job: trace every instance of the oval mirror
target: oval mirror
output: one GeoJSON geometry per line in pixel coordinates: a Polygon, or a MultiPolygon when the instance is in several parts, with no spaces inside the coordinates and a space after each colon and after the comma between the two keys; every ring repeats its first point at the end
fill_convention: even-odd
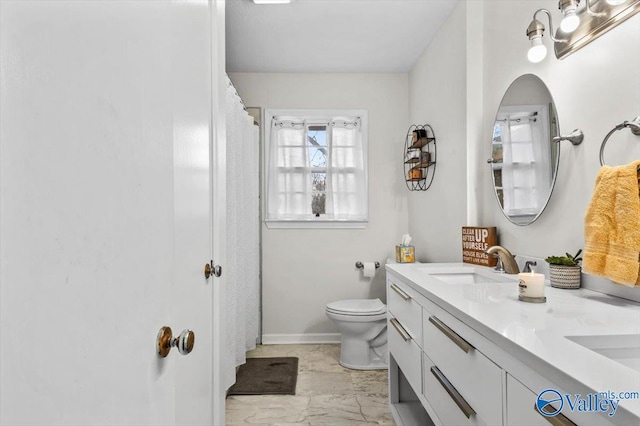
{"type": "Polygon", "coordinates": [[[556,178],[559,161],[559,144],[552,141],[559,133],[559,124],[553,99],[545,84],[535,75],[527,74],[519,77],[510,85],[501,101],[495,119],[491,144],[492,156],[488,161],[492,169],[492,177],[496,198],[501,209],[505,215],[512,223],[522,226],[531,224],[538,218],[545,208],[551,195],[556,178]]]}

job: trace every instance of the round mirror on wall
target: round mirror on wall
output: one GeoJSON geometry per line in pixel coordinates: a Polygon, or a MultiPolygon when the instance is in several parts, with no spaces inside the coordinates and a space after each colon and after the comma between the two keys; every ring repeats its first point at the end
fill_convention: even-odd
{"type": "Polygon", "coordinates": [[[491,143],[492,154],[489,160],[496,199],[503,213],[512,223],[522,226],[531,224],[541,215],[549,200],[555,183],[559,161],[559,144],[552,141],[559,133],[559,124],[553,99],[548,89],[541,79],[531,73],[519,77],[510,85],[502,99],[495,118],[491,143]]]}

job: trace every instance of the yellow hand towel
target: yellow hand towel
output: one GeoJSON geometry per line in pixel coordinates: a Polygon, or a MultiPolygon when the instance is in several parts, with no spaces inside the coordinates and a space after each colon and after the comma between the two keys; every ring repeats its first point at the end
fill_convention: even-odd
{"type": "Polygon", "coordinates": [[[629,286],[640,285],[640,198],[638,176],[639,160],[628,165],[615,167],[603,166],[598,174],[592,199],[585,216],[585,247],[583,259],[583,267],[585,272],[603,276],[617,283],[629,286]]]}

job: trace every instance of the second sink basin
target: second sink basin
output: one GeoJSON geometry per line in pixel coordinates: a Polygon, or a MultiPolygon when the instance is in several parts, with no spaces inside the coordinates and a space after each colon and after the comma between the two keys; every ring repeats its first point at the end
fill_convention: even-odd
{"type": "Polygon", "coordinates": [[[508,282],[514,282],[516,278],[511,276],[495,273],[485,269],[474,267],[468,267],[463,266],[459,267],[434,267],[420,268],[420,271],[427,274],[431,277],[443,282],[451,284],[464,284],[485,283],[508,282]]]}
{"type": "Polygon", "coordinates": [[[640,372],[640,335],[595,335],[593,336],[564,336],[568,339],[588,349],[619,363],[640,372]]]}

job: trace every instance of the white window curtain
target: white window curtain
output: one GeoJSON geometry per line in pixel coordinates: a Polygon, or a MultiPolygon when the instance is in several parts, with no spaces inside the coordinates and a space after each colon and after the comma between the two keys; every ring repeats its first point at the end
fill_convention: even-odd
{"type": "Polygon", "coordinates": [[[366,143],[363,137],[361,117],[316,116],[312,117],[300,116],[284,117],[275,115],[272,120],[266,168],[266,219],[268,224],[279,221],[308,222],[339,222],[355,224],[366,223],[368,215],[367,188],[367,162],[366,143]],[[326,170],[311,163],[311,147],[308,137],[310,128],[316,128],[326,126],[326,143],[327,149],[326,170]],[[313,194],[312,174],[321,175],[326,172],[326,197],[325,214],[314,215],[312,209],[313,194]]]}
{"type": "Polygon", "coordinates": [[[360,120],[347,119],[333,119],[331,123],[330,144],[329,156],[327,164],[327,217],[336,220],[346,220],[363,221],[367,219],[367,205],[366,158],[360,125],[360,120]]]}
{"type": "Polygon", "coordinates": [[[312,190],[310,163],[308,146],[306,142],[307,134],[306,121],[293,119],[272,120],[271,127],[270,149],[267,176],[268,197],[267,202],[267,219],[295,219],[311,214],[312,190]]]}
{"type": "Polygon", "coordinates": [[[536,189],[536,179],[535,160],[533,149],[532,127],[527,118],[508,116],[501,122],[502,132],[503,154],[504,159],[502,171],[503,195],[505,212],[510,215],[523,215],[536,214],[538,210],[538,197],[536,189]]]}

